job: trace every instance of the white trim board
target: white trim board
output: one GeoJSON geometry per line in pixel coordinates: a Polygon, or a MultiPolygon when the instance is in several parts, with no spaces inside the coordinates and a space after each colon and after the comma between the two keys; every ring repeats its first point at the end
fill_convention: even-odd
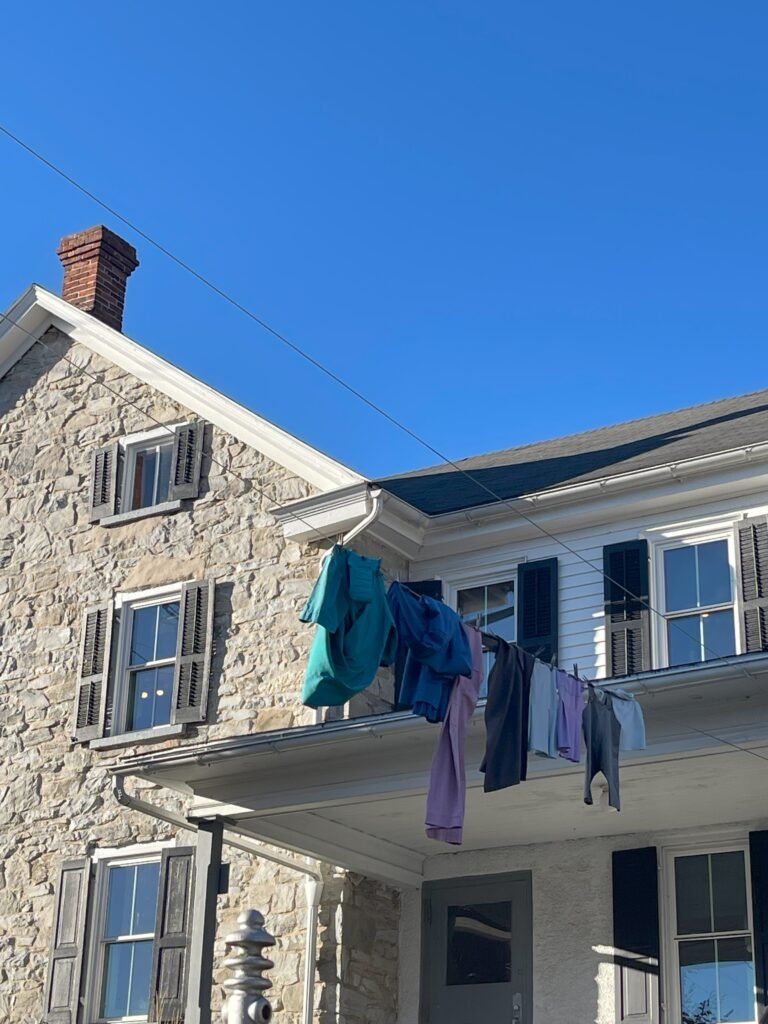
{"type": "Polygon", "coordinates": [[[38,285],[34,284],[7,311],[7,320],[0,321],[0,379],[7,373],[35,342],[27,332],[38,338],[52,325],[70,337],[259,452],[322,491],[364,482],[362,476],[262,417],[222,394],[146,348],[38,285]]]}

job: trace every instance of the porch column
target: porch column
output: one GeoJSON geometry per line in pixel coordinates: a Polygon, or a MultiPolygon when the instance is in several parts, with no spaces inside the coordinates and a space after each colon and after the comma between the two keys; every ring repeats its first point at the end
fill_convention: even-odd
{"type": "Polygon", "coordinates": [[[192,915],[193,927],[188,951],[187,974],[187,992],[185,1024],[211,1024],[211,1005],[213,981],[213,959],[216,925],[217,897],[219,893],[222,874],[222,851],[224,823],[218,818],[197,820],[198,825],[192,915]]]}

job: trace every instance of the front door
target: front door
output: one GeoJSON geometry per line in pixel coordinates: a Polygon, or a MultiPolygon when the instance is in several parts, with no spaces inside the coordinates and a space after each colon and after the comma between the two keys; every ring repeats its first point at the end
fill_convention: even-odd
{"type": "Polygon", "coordinates": [[[532,1024],[532,911],[531,878],[528,872],[426,883],[423,888],[423,916],[421,1010],[421,1024],[532,1024]]]}

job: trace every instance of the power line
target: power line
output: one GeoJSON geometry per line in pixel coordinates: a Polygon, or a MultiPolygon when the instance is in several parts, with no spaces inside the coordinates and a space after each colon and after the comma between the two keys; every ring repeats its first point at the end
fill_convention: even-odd
{"type": "MultiPolygon", "coordinates": [[[[704,652],[729,663],[728,658],[709,649],[701,639],[686,631],[674,618],[668,619],[647,601],[634,595],[630,590],[512,503],[498,494],[376,403],[266,321],[142,229],[6,127],[0,123],[0,132],[75,188],[121,222],[212,291],[269,333],[292,351],[449,466],[464,476],[494,500],[502,504],[531,526],[598,574],[605,580],[664,621],[674,625],[680,634],[697,643],[704,652]]],[[[308,522],[290,510],[286,510],[308,526],[308,522]]],[[[316,528],[310,527],[317,535],[322,536],[316,528]]],[[[738,666],[748,676],[749,672],[738,666]]]]}

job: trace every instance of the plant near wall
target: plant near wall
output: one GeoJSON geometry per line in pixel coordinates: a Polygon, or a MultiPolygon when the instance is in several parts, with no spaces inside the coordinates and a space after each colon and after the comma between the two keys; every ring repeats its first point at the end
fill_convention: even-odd
{"type": "Polygon", "coordinates": [[[701,1001],[692,1011],[683,1011],[681,1020],[682,1024],[717,1024],[719,1019],[712,1007],[712,1002],[711,997],[701,1001]]]}

